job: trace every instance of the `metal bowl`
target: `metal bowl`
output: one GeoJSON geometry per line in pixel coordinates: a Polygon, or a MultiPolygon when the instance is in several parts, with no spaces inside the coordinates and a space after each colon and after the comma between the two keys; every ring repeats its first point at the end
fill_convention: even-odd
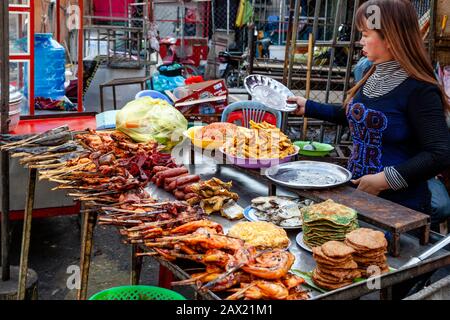
{"type": "Polygon", "coordinates": [[[244,85],[248,93],[252,96],[253,100],[258,101],[273,109],[284,112],[291,112],[297,109],[297,104],[287,104],[286,102],[287,98],[295,94],[291,91],[281,83],[269,77],[261,75],[248,75],[244,81],[244,85]]]}
{"type": "Polygon", "coordinates": [[[263,170],[263,173],[271,180],[277,184],[292,188],[301,189],[319,189],[335,187],[346,183],[351,179],[352,175],[350,171],[338,165],[326,162],[312,161],[297,161],[295,162],[280,164],[263,170]]]}

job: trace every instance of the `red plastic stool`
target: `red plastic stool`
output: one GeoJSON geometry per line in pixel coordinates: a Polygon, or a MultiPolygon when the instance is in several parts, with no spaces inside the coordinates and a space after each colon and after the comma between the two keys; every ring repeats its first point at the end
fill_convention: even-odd
{"type": "MultiPolygon", "coordinates": [[[[245,126],[244,121],[244,116],[243,111],[234,111],[229,114],[229,115],[226,121],[226,122],[233,123],[240,126],[245,126]]],[[[277,121],[276,117],[272,114],[268,112],[264,114],[262,121],[264,121],[268,123],[276,126],[277,122],[277,121]]]]}

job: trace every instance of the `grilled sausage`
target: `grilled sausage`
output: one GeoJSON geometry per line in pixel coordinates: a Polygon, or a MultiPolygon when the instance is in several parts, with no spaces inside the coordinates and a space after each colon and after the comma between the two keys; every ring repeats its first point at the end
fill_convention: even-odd
{"type": "Polygon", "coordinates": [[[177,200],[184,200],[185,196],[185,193],[181,191],[178,190],[174,192],[174,194],[177,200]]]}
{"type": "Polygon", "coordinates": [[[184,200],[187,200],[193,198],[197,196],[197,194],[193,193],[189,193],[185,194],[184,200]]]}
{"type": "Polygon", "coordinates": [[[200,180],[200,176],[196,175],[189,175],[181,177],[176,180],[177,184],[177,187],[185,185],[189,183],[193,183],[198,181],[200,180]]]}
{"type": "Polygon", "coordinates": [[[164,179],[166,178],[178,176],[185,173],[188,173],[188,169],[184,167],[179,167],[181,168],[174,168],[162,171],[161,171],[156,174],[158,178],[162,178],[164,179]]]}

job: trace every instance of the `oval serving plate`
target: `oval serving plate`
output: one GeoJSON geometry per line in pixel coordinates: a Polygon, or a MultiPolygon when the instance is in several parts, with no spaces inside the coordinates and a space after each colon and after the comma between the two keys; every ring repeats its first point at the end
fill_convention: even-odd
{"type": "MultiPolygon", "coordinates": [[[[245,218],[249,221],[256,222],[261,221],[265,221],[258,218],[255,214],[256,209],[254,209],[251,205],[245,208],[243,214],[245,218]]],[[[297,226],[285,227],[275,224],[275,225],[279,227],[287,230],[294,229],[299,229],[303,226],[301,224],[297,226]]]]}
{"type": "Polygon", "coordinates": [[[352,175],[348,170],[338,165],[326,162],[312,161],[295,161],[274,166],[269,168],[263,169],[263,173],[271,180],[277,184],[292,188],[301,189],[318,189],[335,187],[346,183],[351,179],[352,175]]]}
{"type": "Polygon", "coordinates": [[[287,98],[295,94],[291,91],[281,83],[269,77],[261,75],[248,75],[244,80],[244,85],[248,93],[252,96],[253,100],[258,101],[273,109],[278,110],[284,112],[291,112],[297,109],[297,104],[290,104],[286,103],[287,98]]]}
{"type": "Polygon", "coordinates": [[[292,158],[298,154],[300,148],[294,144],[294,153],[288,155],[283,158],[246,158],[235,156],[226,152],[223,146],[218,149],[220,152],[226,156],[228,161],[233,164],[245,168],[256,169],[265,168],[277,165],[281,163],[289,162],[292,158]]]}
{"type": "Polygon", "coordinates": [[[310,247],[304,243],[303,238],[303,232],[300,232],[296,237],[296,243],[302,248],[307,251],[312,253],[312,251],[310,247]]]}

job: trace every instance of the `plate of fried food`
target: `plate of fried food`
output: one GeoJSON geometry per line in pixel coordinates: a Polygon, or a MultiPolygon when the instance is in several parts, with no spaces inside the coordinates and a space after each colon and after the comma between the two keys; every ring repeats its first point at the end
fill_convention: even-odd
{"type": "Polygon", "coordinates": [[[271,166],[290,161],[299,151],[299,147],[292,144],[291,140],[277,127],[266,122],[258,123],[250,120],[250,128],[244,128],[240,127],[232,138],[227,140],[224,146],[218,149],[226,155],[228,162],[241,167],[254,169],[271,167],[271,166]]]}
{"type": "Polygon", "coordinates": [[[228,138],[235,136],[236,131],[238,127],[235,124],[223,122],[216,122],[205,126],[194,126],[190,128],[184,132],[184,136],[190,139],[194,145],[200,148],[205,149],[216,149],[222,146],[228,138]]]}
{"type": "Polygon", "coordinates": [[[259,197],[255,198],[251,201],[251,205],[244,210],[244,217],[250,221],[265,221],[274,223],[276,225],[285,229],[298,229],[302,227],[302,214],[300,209],[314,203],[308,199],[302,201],[298,198],[281,196],[269,196],[267,197],[259,197]]]}
{"type": "Polygon", "coordinates": [[[247,245],[264,249],[268,248],[277,249],[288,249],[291,243],[285,230],[269,222],[261,221],[252,222],[250,221],[241,221],[232,226],[228,232],[228,236],[244,240],[247,245]]]}

